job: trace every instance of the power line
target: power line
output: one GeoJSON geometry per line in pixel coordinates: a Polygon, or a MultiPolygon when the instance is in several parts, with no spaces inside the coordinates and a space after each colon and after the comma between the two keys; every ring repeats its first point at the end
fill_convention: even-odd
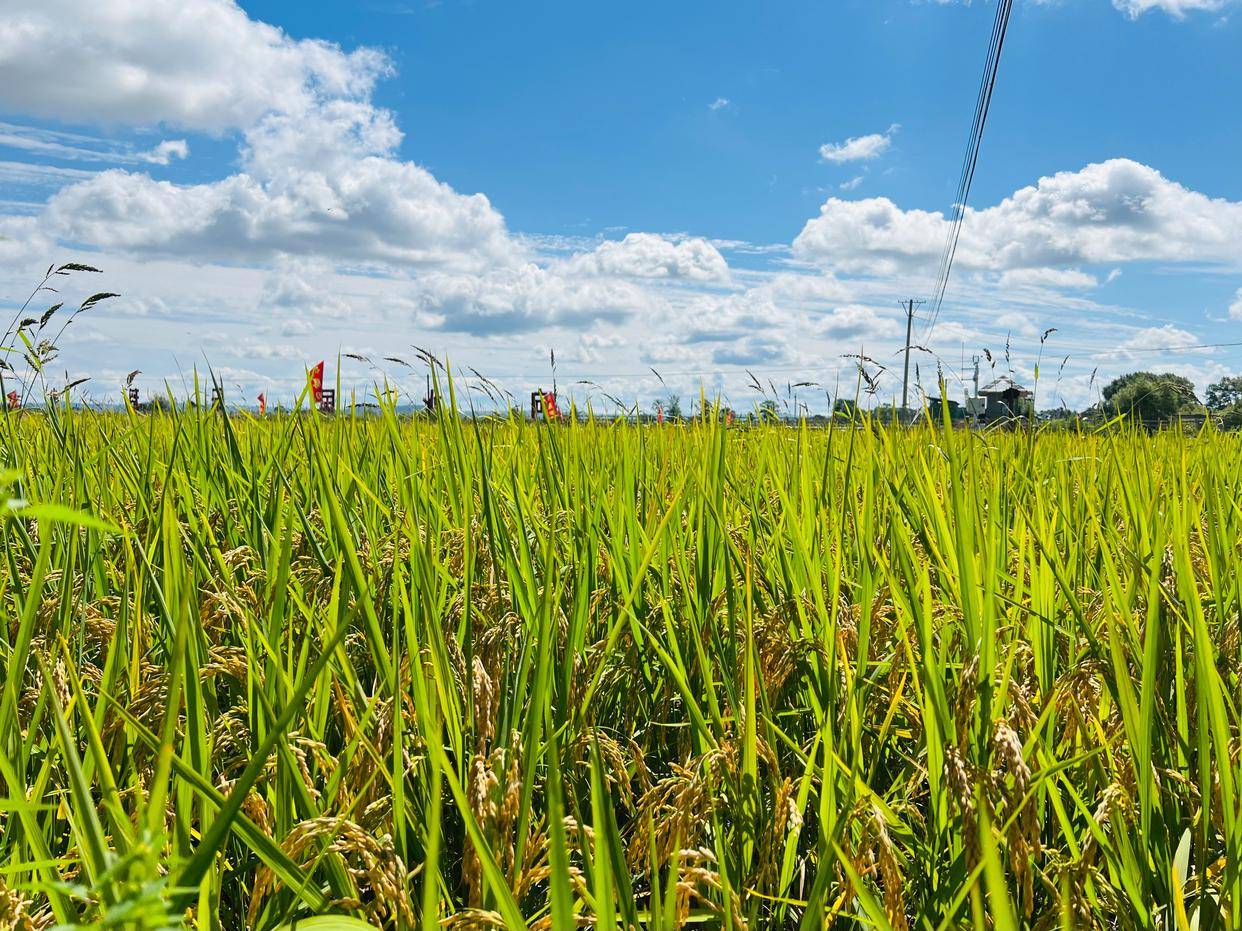
{"type": "Polygon", "coordinates": [[[1124,348],[1092,354],[1088,357],[1095,359],[1110,355],[1117,356],[1150,352],[1177,352],[1202,349],[1242,347],[1242,341],[1208,344],[1199,344],[1179,346],[1124,348]]]}
{"type": "Polygon", "coordinates": [[[983,133],[995,85],[1012,6],[1012,0],[1002,0],[998,4],[974,115],[954,204],[950,228],[943,252],[932,304],[932,312],[922,340],[924,344],[928,342],[939,316],[948,284],[980,151],[983,133]]]}

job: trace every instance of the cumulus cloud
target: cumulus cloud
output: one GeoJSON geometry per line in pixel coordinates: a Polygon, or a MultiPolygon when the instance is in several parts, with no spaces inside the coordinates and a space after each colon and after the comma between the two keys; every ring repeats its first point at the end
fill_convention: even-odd
{"type": "Polygon", "coordinates": [[[1194,334],[1171,324],[1166,324],[1162,326],[1142,328],[1120,344],[1120,350],[1158,350],[1187,349],[1201,344],[1201,339],[1194,334]]]}
{"type": "Polygon", "coordinates": [[[785,361],[789,355],[788,347],[783,340],[770,335],[750,335],[730,344],[720,346],[713,350],[712,357],[713,363],[721,365],[750,366],[768,365],[785,361]]]}
{"type": "Polygon", "coordinates": [[[147,152],[139,153],[138,159],[152,164],[167,165],[174,159],[186,159],[189,154],[189,145],[183,138],[176,140],[165,140],[147,152]]]}
{"type": "Polygon", "coordinates": [[[840,143],[826,143],[820,146],[819,153],[823,161],[840,164],[854,161],[874,159],[882,155],[890,149],[893,137],[900,130],[900,124],[893,123],[884,133],[876,133],[850,138],[840,143]]]}
{"type": "Polygon", "coordinates": [[[604,362],[606,351],[624,345],[626,341],[623,337],[615,333],[583,333],[579,335],[574,361],[584,364],[592,364],[604,362]]]}
{"type": "Polygon", "coordinates": [[[79,0],[48,0],[5,11],[5,29],[0,32],[0,108],[73,122],[138,126],[164,124],[215,133],[247,128],[276,108],[291,113],[312,109],[318,96],[366,97],[377,78],[390,67],[383,53],[365,48],[346,53],[334,44],[315,40],[294,40],[276,27],[252,19],[232,0],[110,0],[104,4],[79,0]]]}
{"type": "Polygon", "coordinates": [[[458,274],[432,273],[419,276],[414,285],[414,303],[421,324],[427,328],[480,335],[494,335],[528,332],[550,325],[584,330],[599,322],[620,322],[638,310],[650,308],[657,298],[649,291],[623,281],[566,276],[531,263],[516,268],[498,268],[482,274],[458,274]]]}
{"type": "Polygon", "coordinates": [[[729,276],[727,264],[718,250],[705,239],[694,237],[675,241],[663,236],[647,233],[630,233],[619,241],[605,241],[590,252],[577,254],[566,263],[567,270],[576,274],[600,276],[605,275],[636,278],[675,279],[704,282],[725,282],[729,276]]]}
{"type": "Polygon", "coordinates": [[[312,326],[299,315],[308,314],[323,316],[346,315],[351,311],[348,303],[336,293],[330,264],[324,261],[282,256],[264,277],[259,303],[260,308],[279,310],[289,326],[281,328],[284,335],[301,335],[310,331],[312,326]]]}
{"type": "MultiPolygon", "coordinates": [[[[1212,198],[1167,179],[1156,170],[1128,159],[1116,159],[1040,179],[1038,183],[1020,190],[993,207],[967,210],[957,254],[958,265],[988,271],[1063,268],[1086,264],[1160,260],[1209,262],[1242,268],[1242,203],[1212,198]]],[[[938,259],[948,231],[948,219],[940,212],[902,209],[886,197],[852,201],[830,198],[794,241],[794,256],[821,266],[875,274],[929,267],[938,259]]]]}
{"type": "MultiPolygon", "coordinates": [[[[31,178],[29,182],[58,187],[39,220],[48,237],[146,256],[181,257],[195,261],[270,262],[284,254],[327,257],[339,263],[478,269],[519,264],[524,254],[485,195],[462,195],[396,153],[402,137],[391,114],[370,101],[374,81],[388,69],[383,55],[367,49],[348,52],[326,42],[294,41],[272,26],[250,19],[232,0],[120,0],[100,5],[75,0],[52,0],[14,15],[0,39],[0,106],[64,120],[170,125],[239,135],[241,171],[216,181],[184,186],[156,180],[144,171],[122,169],[31,178]]],[[[89,137],[55,131],[15,132],[7,125],[8,135],[54,154],[163,165],[189,154],[186,140],[165,140],[144,153],[125,146],[91,146],[89,137]]]]}
{"type": "Polygon", "coordinates": [[[837,308],[821,320],[818,329],[822,335],[834,341],[848,341],[854,345],[864,342],[890,337],[899,333],[900,327],[894,319],[880,315],[874,308],[859,304],[848,304],[837,308]]]}
{"type": "Polygon", "coordinates": [[[925,261],[936,256],[944,241],[948,226],[942,213],[917,210],[904,211],[888,198],[880,197],[854,201],[830,197],[821,207],[820,216],[808,221],[793,242],[795,258],[843,271],[891,272],[902,266],[925,261]]]}
{"type": "Polygon", "coordinates": [[[63,239],[154,255],[182,256],[196,260],[270,261],[280,253],[327,256],[342,262],[383,262],[481,267],[512,262],[518,250],[506,232],[504,220],[483,194],[461,195],[419,166],[393,157],[401,137],[389,113],[362,102],[334,100],[303,116],[270,115],[244,135],[243,171],[215,182],[185,186],[156,180],[144,173],[113,168],[61,189],[49,201],[44,218],[49,231],[63,239]]]}

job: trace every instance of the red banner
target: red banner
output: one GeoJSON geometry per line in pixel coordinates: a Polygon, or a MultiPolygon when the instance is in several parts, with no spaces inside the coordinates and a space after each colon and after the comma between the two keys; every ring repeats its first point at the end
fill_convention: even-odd
{"type": "Polygon", "coordinates": [[[313,403],[318,407],[322,402],[324,367],[325,363],[322,361],[310,370],[310,387],[313,403]]]}
{"type": "Polygon", "coordinates": [[[555,393],[545,393],[543,395],[543,408],[546,420],[557,420],[561,416],[557,405],[555,393]]]}
{"type": "Polygon", "coordinates": [[[266,398],[264,393],[260,393],[257,397],[259,405],[259,411],[260,415],[264,415],[266,411],[266,398]]]}
{"type": "Polygon", "coordinates": [[[7,394],[8,407],[13,410],[18,409],[20,405],[19,395],[15,389],[7,394]]]}

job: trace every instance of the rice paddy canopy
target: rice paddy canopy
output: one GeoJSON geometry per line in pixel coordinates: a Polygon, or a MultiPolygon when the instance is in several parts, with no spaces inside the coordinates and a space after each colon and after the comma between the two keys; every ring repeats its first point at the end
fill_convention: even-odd
{"type": "Polygon", "coordinates": [[[0,659],[0,928],[306,928],[788,928],[1239,927],[1239,542],[1242,537],[1242,453],[1237,436],[1129,431],[984,434],[939,429],[730,427],[710,418],[679,426],[399,418],[389,409],[376,416],[231,418],[200,408],[138,416],[59,408],[4,417],[0,659]]]}

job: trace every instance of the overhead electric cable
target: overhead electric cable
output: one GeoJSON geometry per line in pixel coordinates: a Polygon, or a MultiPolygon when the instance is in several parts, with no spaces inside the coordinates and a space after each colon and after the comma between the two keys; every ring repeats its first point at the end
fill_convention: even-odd
{"type": "Polygon", "coordinates": [[[931,314],[921,342],[927,344],[938,320],[951,273],[975,171],[977,166],[983,134],[997,78],[1000,60],[1014,0],[998,0],[997,8],[983,74],[980,84],[975,111],[952,211],[952,217],[931,302],[931,314]]]}

